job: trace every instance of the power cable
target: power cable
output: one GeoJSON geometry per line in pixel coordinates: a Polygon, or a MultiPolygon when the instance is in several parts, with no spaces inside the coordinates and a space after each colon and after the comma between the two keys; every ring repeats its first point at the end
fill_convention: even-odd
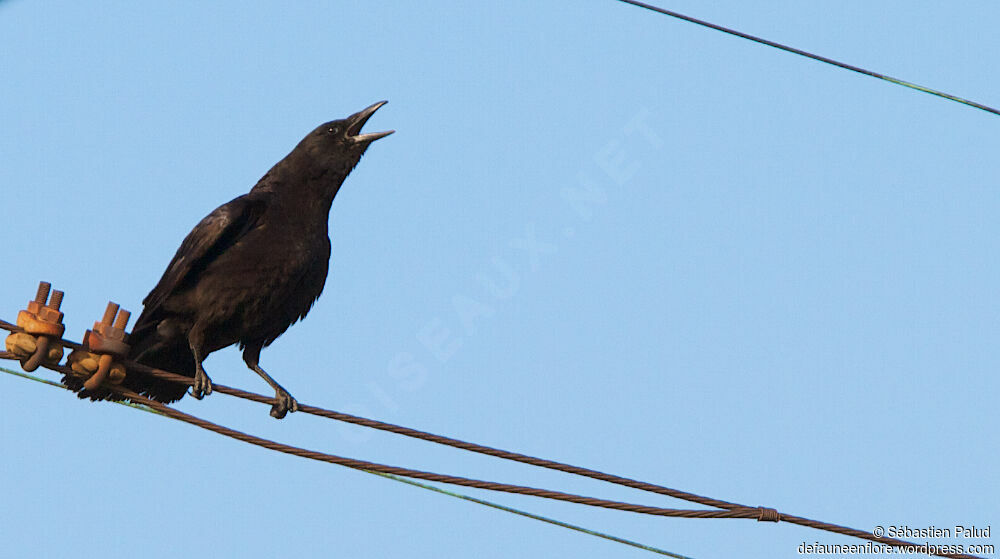
{"type": "MultiPolygon", "coordinates": [[[[782,521],[907,549],[918,547],[914,543],[887,537],[878,537],[871,533],[847,527],[783,513],[764,507],[750,507],[605,473],[483,446],[312,406],[300,406],[300,411],[334,419],[349,417],[351,422],[472,451],[578,475],[725,509],[717,511],[666,509],[592,498],[535,488],[482,481],[378,464],[311,451],[242,433],[184,413],[135,393],[112,386],[108,386],[135,403],[143,404],[173,418],[246,442],[277,451],[354,468],[446,483],[499,491],[524,494],[612,509],[662,516],[675,516],[691,518],[754,518],[760,521],[782,521]]],[[[160,378],[190,385],[193,379],[126,360],[122,362],[129,368],[160,378]]],[[[238,397],[271,405],[275,399],[216,384],[212,390],[238,397]]],[[[958,559],[974,558],[974,556],[935,550],[929,554],[958,559]]],[[[20,327],[0,319],[0,328],[15,332],[23,331],[20,327]]],[[[66,374],[75,374],[70,368],[56,365],[47,368],[66,374]]],[[[79,348],[79,344],[64,339],[64,345],[79,348]]]]}
{"type": "MultiPolygon", "coordinates": [[[[391,474],[366,470],[360,471],[451,497],[460,499],[506,512],[525,517],[636,548],[677,559],[692,559],[692,558],[638,542],[540,515],[528,512],[515,508],[434,486],[391,474]]],[[[0,367],[0,372],[30,380],[64,390],[71,390],[65,385],[31,374],[0,367]]],[[[111,400],[111,402],[149,413],[173,419],[145,405],[124,401],[111,400]]],[[[0,351],[0,358],[13,358],[6,352],[0,351]]]]}
{"type": "Polygon", "coordinates": [[[950,94],[899,79],[812,53],[715,24],[642,2],[631,0],[618,0],[621,2],[715,30],[818,61],[909,88],[963,104],[1000,116],[1000,110],[950,94]]]}

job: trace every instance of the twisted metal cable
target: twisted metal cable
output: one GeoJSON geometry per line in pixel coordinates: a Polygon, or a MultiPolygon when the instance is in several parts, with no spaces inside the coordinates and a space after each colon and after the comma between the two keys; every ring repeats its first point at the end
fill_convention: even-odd
{"type": "Polygon", "coordinates": [[[140,403],[170,417],[231,438],[271,450],[305,458],[339,465],[354,469],[390,474],[411,478],[501,492],[527,495],[597,507],[651,515],[690,518],[753,518],[759,515],[758,511],[694,510],[668,509],[582,496],[537,488],[479,480],[387,465],[333,455],[284,444],[238,431],[185,413],[128,390],[115,389],[134,403],[140,403]]]}
{"type": "MultiPolygon", "coordinates": [[[[691,557],[596,530],[587,528],[548,517],[454,491],[438,486],[399,476],[377,472],[361,470],[366,473],[449,497],[466,501],[570,530],[653,553],[678,559],[692,559],[691,557]]],[[[28,372],[20,372],[0,365],[0,372],[63,390],[72,391],[72,389],[60,383],[49,380],[28,372]]],[[[110,400],[113,403],[162,417],[160,413],[141,404],[126,401],[110,400]]],[[[0,351],[0,359],[16,359],[17,357],[7,352],[0,351]]]]}
{"type": "MultiPolygon", "coordinates": [[[[391,474],[451,484],[505,492],[523,494],[593,506],[660,516],[695,518],[751,518],[761,521],[782,521],[901,548],[916,548],[918,544],[893,538],[877,537],[871,533],[847,527],[783,513],[764,507],[750,507],[597,471],[484,446],[404,427],[300,403],[299,409],[306,413],[370,427],[475,452],[617,484],[715,507],[723,510],[692,510],[659,508],[605,500],[535,488],[476,480],[384,465],[306,450],[246,434],[185,413],[130,391],[112,385],[107,386],[132,402],[142,404],[171,417],[238,440],[280,452],[357,469],[391,474]]],[[[194,382],[192,378],[126,360],[126,366],[158,378],[190,385],[194,382]]],[[[276,399],[222,385],[213,385],[213,390],[240,398],[271,405],[276,399]]],[[[931,555],[956,559],[984,559],[971,555],[940,552],[936,550],[931,555]]],[[[20,327],[0,319],[0,328],[14,332],[23,331],[20,327]]],[[[45,365],[50,369],[61,373],[78,374],[67,367],[45,365]]],[[[62,339],[64,345],[74,348],[83,348],[77,343],[62,339]]]]}
{"type": "MultiPolygon", "coordinates": [[[[343,466],[354,469],[500,492],[526,495],[598,507],[650,515],[689,518],[755,518],[761,514],[756,510],[693,510],[660,508],[590,497],[531,487],[493,482],[375,463],[306,449],[251,435],[186,413],[116,385],[106,384],[105,387],[128,399],[131,403],[141,405],[168,417],[244,442],[271,450],[309,459],[343,466]]],[[[46,368],[63,374],[80,375],[70,368],[62,365],[46,365],[46,368]]]]}
{"type": "MultiPolygon", "coordinates": [[[[380,421],[299,403],[299,411],[305,413],[402,435],[460,449],[599,480],[615,484],[660,494],[716,508],[731,510],[753,511],[753,519],[761,516],[761,507],[750,507],[602,472],[477,444],[380,421]]],[[[193,378],[151,367],[129,360],[122,360],[126,367],[161,379],[188,385],[193,385],[193,378]]],[[[272,405],[276,402],[274,398],[219,384],[213,383],[213,391],[251,401],[272,405]]],[[[22,331],[16,326],[0,319],[0,328],[12,331],[22,331]]],[[[63,340],[63,344],[76,349],[83,348],[80,344],[63,340]]]]}

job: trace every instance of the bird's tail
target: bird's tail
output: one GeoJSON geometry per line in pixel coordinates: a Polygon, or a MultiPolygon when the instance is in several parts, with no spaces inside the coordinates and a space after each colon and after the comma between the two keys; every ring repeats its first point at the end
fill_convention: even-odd
{"type": "MultiPolygon", "coordinates": [[[[187,376],[193,377],[195,373],[194,357],[184,337],[166,339],[158,335],[155,327],[137,327],[129,336],[130,349],[128,359],[155,368],[187,376]]],[[[166,403],[182,399],[187,389],[186,385],[157,378],[129,367],[122,385],[126,388],[155,400],[166,403]]],[[[88,398],[92,400],[123,400],[120,396],[110,390],[102,388],[92,391],[84,388],[84,378],[67,374],[62,379],[63,384],[77,393],[80,398],[88,398]]]]}
{"type": "MultiPolygon", "coordinates": [[[[129,358],[147,366],[191,377],[195,376],[195,359],[184,336],[167,338],[158,335],[155,327],[134,330],[129,339],[130,347],[129,358]]],[[[131,390],[161,402],[168,403],[181,399],[187,391],[187,385],[160,379],[129,367],[123,385],[131,390]]]]}

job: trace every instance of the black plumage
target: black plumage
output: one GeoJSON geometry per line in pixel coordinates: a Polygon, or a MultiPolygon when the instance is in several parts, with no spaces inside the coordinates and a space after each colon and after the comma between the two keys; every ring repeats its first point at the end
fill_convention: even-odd
{"type": "MultiPolygon", "coordinates": [[[[129,337],[131,360],[195,378],[191,394],[199,399],[213,390],[201,363],[209,353],[239,343],[245,363],[273,387],[277,401],[270,414],[278,418],[298,408],[295,400],[258,365],[261,350],[282,334],[289,326],[305,316],[322,291],[327,277],[331,245],[328,234],[329,211],[334,197],[371,142],[388,135],[393,131],[361,134],[361,127],[385,101],[374,104],[348,118],[323,124],[307,135],[289,154],[264,175],[248,194],[238,197],[210,213],[187,235],[159,282],[143,301],[144,309],[129,337]]],[[[130,389],[162,402],[179,400],[187,387],[129,370],[124,383],[130,389]]]]}

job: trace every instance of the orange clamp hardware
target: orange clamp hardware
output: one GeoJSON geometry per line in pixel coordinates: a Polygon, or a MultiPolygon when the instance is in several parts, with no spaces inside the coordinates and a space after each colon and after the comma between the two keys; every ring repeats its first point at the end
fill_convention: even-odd
{"type": "Polygon", "coordinates": [[[129,350],[129,345],[125,343],[125,328],[130,318],[130,312],[123,309],[119,312],[119,305],[110,301],[101,322],[95,322],[93,329],[87,331],[83,339],[83,346],[89,352],[99,354],[97,371],[84,383],[84,388],[91,391],[97,389],[106,379],[115,384],[121,383],[125,376],[125,367],[118,363],[111,364],[115,356],[122,357],[126,356],[129,350]]]}
{"type": "Polygon", "coordinates": [[[28,303],[27,309],[19,312],[17,318],[17,325],[25,330],[20,335],[21,339],[11,340],[17,333],[8,338],[8,342],[18,346],[26,356],[21,362],[23,369],[29,372],[36,370],[43,362],[56,363],[62,358],[63,350],[58,341],[64,333],[63,314],[59,309],[64,295],[62,291],[54,290],[49,298],[51,284],[43,281],[39,283],[35,299],[28,303]],[[32,342],[35,347],[31,351],[32,342]]]}

